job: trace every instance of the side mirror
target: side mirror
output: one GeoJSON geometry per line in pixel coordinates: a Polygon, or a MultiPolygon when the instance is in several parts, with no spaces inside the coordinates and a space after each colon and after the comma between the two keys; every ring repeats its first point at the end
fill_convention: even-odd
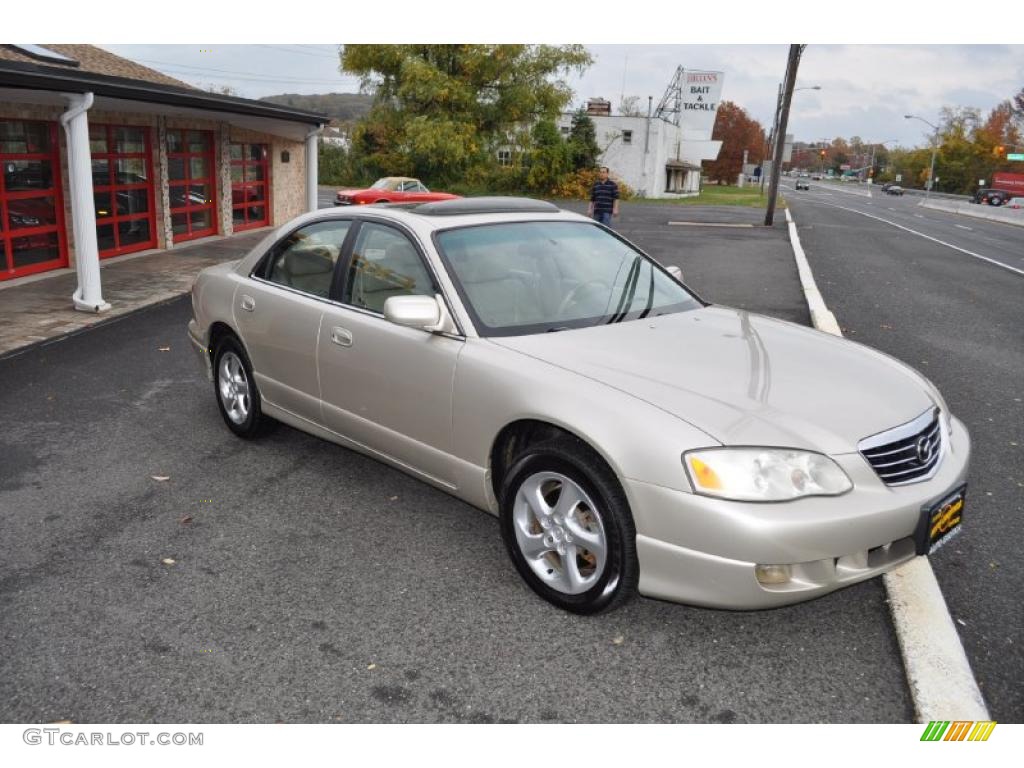
{"type": "Polygon", "coordinates": [[[385,301],[383,311],[386,319],[396,324],[409,327],[424,328],[435,326],[440,322],[440,309],[436,299],[432,296],[413,295],[392,296],[385,301]]]}
{"type": "Polygon", "coordinates": [[[671,275],[677,280],[681,283],[683,280],[683,274],[681,270],[678,266],[672,265],[666,267],[666,271],[671,275]]]}
{"type": "Polygon", "coordinates": [[[383,309],[384,316],[389,321],[402,326],[418,328],[431,332],[447,333],[455,331],[456,327],[442,299],[438,296],[405,295],[391,297],[386,300],[383,309]]]}

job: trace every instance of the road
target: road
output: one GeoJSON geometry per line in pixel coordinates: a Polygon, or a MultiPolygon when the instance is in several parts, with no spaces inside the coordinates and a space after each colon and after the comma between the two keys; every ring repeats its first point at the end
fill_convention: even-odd
{"type": "Polygon", "coordinates": [[[967,424],[975,444],[963,535],[931,560],[993,719],[1019,723],[1024,717],[1024,618],[1020,590],[1024,580],[1024,559],[1020,557],[1024,495],[1024,276],[938,243],[936,239],[1008,265],[1024,267],[1024,229],[916,207],[915,198],[859,197],[814,184],[809,192],[795,192],[789,182],[784,189],[805,251],[827,305],[836,315],[845,335],[894,355],[922,371],[941,389],[952,411],[967,424]],[[914,229],[918,235],[887,222],[914,229]]]}
{"type": "MultiPolygon", "coordinates": [[[[953,246],[968,250],[1024,272],[1024,228],[988,220],[949,213],[920,206],[923,197],[915,195],[893,196],[882,193],[877,187],[871,189],[868,185],[832,182],[811,182],[811,191],[794,192],[791,181],[786,180],[783,188],[789,198],[797,202],[805,197],[821,203],[848,208],[863,215],[880,217],[953,246]],[[870,191],[871,197],[864,196],[870,191]]],[[[1020,218],[1024,223],[1024,210],[1020,210],[1020,218]]],[[[889,225],[894,232],[898,229],[889,225]]]]}
{"type": "MultiPolygon", "coordinates": [[[[560,612],[536,597],[519,578],[504,552],[495,518],[362,456],[285,427],[256,442],[241,441],[226,429],[184,337],[190,302],[181,299],[0,361],[0,456],[0,721],[158,722],[861,722],[910,722],[914,714],[880,580],[870,581],[802,605],[754,613],[716,612],[641,598],[608,615],[582,617],[560,612]]],[[[705,298],[807,321],[784,229],[669,226],[698,215],[672,206],[625,205],[618,226],[659,259],[680,265],[705,298]]],[[[749,223],[761,214],[740,210],[711,212],[717,223],[749,223]]]]}

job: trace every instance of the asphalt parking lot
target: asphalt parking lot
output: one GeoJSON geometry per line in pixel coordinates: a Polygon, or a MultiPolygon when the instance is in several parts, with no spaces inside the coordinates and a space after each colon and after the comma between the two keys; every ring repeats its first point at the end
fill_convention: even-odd
{"type": "MultiPolygon", "coordinates": [[[[535,597],[516,574],[502,547],[496,519],[363,456],[283,426],[257,443],[238,440],[225,427],[184,337],[190,302],[184,298],[0,362],[0,454],[0,616],[0,720],[100,722],[909,722],[913,712],[881,581],[871,581],[802,605],[756,613],[715,612],[641,598],[608,615],[581,617],[562,613],[535,597]]],[[[785,229],[696,227],[667,224],[700,216],[699,211],[662,205],[624,206],[618,229],[660,259],[682,266],[687,281],[707,299],[807,322],[785,229]]],[[[707,211],[718,224],[757,221],[756,210],[707,211]]]]}

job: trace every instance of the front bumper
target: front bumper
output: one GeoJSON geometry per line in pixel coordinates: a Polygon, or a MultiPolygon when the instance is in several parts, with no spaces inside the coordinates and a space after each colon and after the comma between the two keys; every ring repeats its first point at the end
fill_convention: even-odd
{"type": "Polygon", "coordinates": [[[854,489],[839,497],[812,497],[784,503],[746,503],[725,501],[627,479],[624,484],[635,518],[640,569],[639,592],[648,596],[702,606],[735,609],[762,609],[804,601],[878,575],[915,557],[914,535],[925,507],[936,502],[965,481],[969,463],[971,441],[964,425],[953,417],[951,438],[938,472],[928,481],[899,487],[886,487],[859,453],[832,456],[853,480],[854,489]],[[763,585],[755,576],[756,565],[790,565],[791,577],[785,584],[763,585]]]}
{"type": "Polygon", "coordinates": [[[211,355],[207,343],[199,329],[198,325],[195,319],[191,319],[188,325],[188,336],[192,346],[193,350],[197,355],[199,364],[209,381],[213,381],[213,373],[211,355]]]}

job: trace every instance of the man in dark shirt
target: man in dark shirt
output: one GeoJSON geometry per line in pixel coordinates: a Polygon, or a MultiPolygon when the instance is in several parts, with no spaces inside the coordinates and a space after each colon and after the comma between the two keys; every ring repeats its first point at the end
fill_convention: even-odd
{"type": "Polygon", "coordinates": [[[591,200],[587,214],[606,226],[611,226],[612,216],[618,216],[619,192],[617,184],[609,178],[608,168],[603,166],[599,169],[599,180],[593,184],[591,195],[591,200]]]}

